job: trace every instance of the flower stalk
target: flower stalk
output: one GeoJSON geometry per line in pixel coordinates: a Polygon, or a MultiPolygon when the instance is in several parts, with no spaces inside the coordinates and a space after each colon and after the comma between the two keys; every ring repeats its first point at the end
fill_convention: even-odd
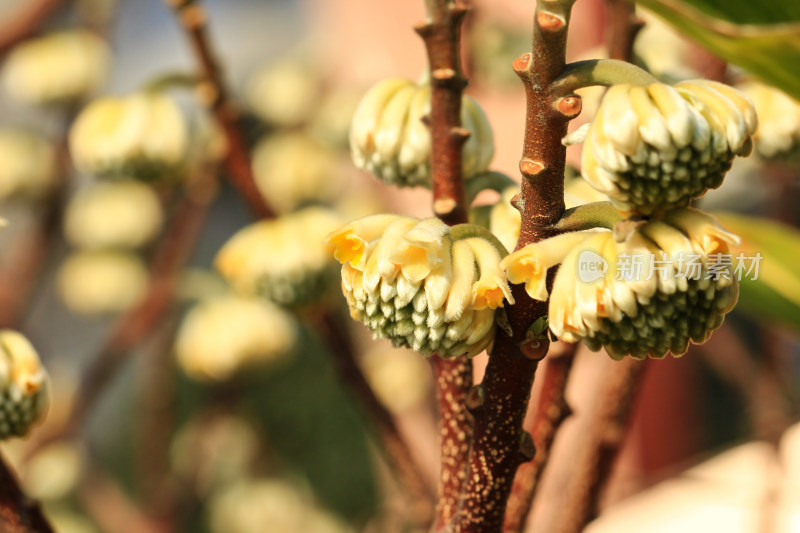
{"type": "MultiPolygon", "coordinates": [[[[530,331],[529,327],[547,315],[547,304],[530,299],[521,286],[514,286],[513,293],[517,304],[506,310],[510,334],[498,333],[483,382],[473,395],[474,437],[466,486],[455,530],[461,532],[498,532],[502,530],[506,504],[518,466],[534,456],[533,439],[522,428],[534,375],[539,362],[546,354],[550,345],[547,336],[530,331]]],[[[552,85],[564,69],[567,31],[573,0],[549,0],[537,2],[534,22],[532,52],[521,55],[512,65],[525,86],[527,106],[523,152],[520,168],[523,177],[520,194],[515,197],[514,205],[520,210],[522,220],[517,249],[557,233],[555,225],[564,212],[563,184],[566,152],[560,140],[566,135],[568,122],[580,113],[580,99],[577,95],[553,96],[552,85]]]]}

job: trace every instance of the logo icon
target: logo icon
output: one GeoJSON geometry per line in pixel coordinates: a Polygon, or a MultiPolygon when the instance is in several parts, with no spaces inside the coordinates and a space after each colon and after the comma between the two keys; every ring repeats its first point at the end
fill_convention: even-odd
{"type": "Polygon", "coordinates": [[[578,257],[578,278],[585,283],[591,283],[604,277],[608,270],[608,263],[602,256],[590,250],[583,250],[578,257]]]}

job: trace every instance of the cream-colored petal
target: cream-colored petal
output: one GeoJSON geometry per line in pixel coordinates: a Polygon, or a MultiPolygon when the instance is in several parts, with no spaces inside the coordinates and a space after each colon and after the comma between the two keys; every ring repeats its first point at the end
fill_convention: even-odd
{"type": "Polygon", "coordinates": [[[598,233],[610,231],[601,229],[595,229],[582,231],[565,233],[527,246],[505,257],[500,263],[500,267],[506,271],[508,280],[512,283],[526,283],[526,292],[533,298],[542,301],[547,299],[546,277],[548,269],[558,264],[575,248],[589,237],[598,233]]]}
{"type": "Polygon", "coordinates": [[[692,141],[694,133],[695,123],[688,110],[688,104],[675,89],[668,85],[661,83],[655,83],[647,87],[648,92],[656,106],[660,111],[666,122],[666,125],[674,142],[679,148],[687,145],[692,141]]]}
{"type": "Polygon", "coordinates": [[[504,273],[499,264],[501,259],[499,252],[493,245],[484,239],[478,238],[465,239],[473,252],[480,272],[480,277],[473,285],[472,291],[473,295],[473,307],[478,310],[487,308],[494,309],[498,307],[503,307],[503,302],[506,298],[512,305],[514,301],[504,273]]]}
{"type": "Polygon", "coordinates": [[[612,144],[615,150],[630,156],[636,153],[641,142],[638,118],[632,107],[629,92],[632,86],[624,84],[618,84],[610,87],[602,100],[598,113],[602,118],[602,131],[605,136],[612,144]]]}
{"type": "Polygon", "coordinates": [[[653,102],[646,88],[639,86],[635,86],[630,89],[630,99],[632,107],[638,118],[640,135],[645,142],[650,145],[662,150],[674,149],[674,145],[664,118],[653,102]]]}
{"type": "Polygon", "coordinates": [[[391,97],[381,113],[380,119],[374,134],[375,151],[380,154],[384,161],[388,161],[394,159],[399,151],[408,117],[410,104],[418,88],[414,85],[409,85],[401,88],[391,97]]]}
{"type": "Polygon", "coordinates": [[[445,308],[445,320],[452,322],[459,319],[466,308],[470,306],[472,299],[472,288],[476,275],[476,265],[474,256],[470,247],[463,239],[452,244],[452,281],[445,308]]]}
{"type": "Polygon", "coordinates": [[[325,242],[333,252],[334,257],[342,263],[349,262],[357,268],[362,268],[366,260],[364,252],[368,243],[378,238],[390,224],[398,220],[411,218],[392,214],[379,214],[357,220],[329,234],[325,242]]]}

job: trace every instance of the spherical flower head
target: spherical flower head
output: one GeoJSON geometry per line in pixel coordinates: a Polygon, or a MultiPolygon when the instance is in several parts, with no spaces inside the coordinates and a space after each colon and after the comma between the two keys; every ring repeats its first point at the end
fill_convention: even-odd
{"type": "Polygon", "coordinates": [[[2,129],[0,133],[0,162],[0,199],[18,196],[29,198],[38,198],[51,189],[55,181],[56,171],[55,154],[53,148],[47,140],[37,135],[27,132],[11,129],[2,129]]]}
{"type": "Polygon", "coordinates": [[[567,233],[530,245],[506,257],[501,264],[512,283],[525,283],[526,292],[534,299],[547,301],[546,270],[561,264],[554,281],[549,303],[549,327],[559,339],[569,342],[582,341],[594,350],[604,347],[610,356],[616,359],[629,355],[636,358],[664,357],[670,350],[675,357],[684,354],[690,342],[703,343],[722,322],[725,314],[732,309],[738,299],[738,286],[731,263],[729,245],[738,242],[738,238],[720,228],[713,218],[697,210],[686,208],[669,213],[663,220],[628,224],[627,229],[610,230],[598,229],[567,233]]]}
{"type": "Polygon", "coordinates": [[[336,276],[336,266],[324,244],[325,236],[342,223],[342,219],[333,211],[319,207],[310,207],[272,220],[258,222],[240,230],[222,247],[215,260],[216,268],[240,294],[261,296],[282,305],[291,306],[305,305],[319,299],[331,285],[336,276]]]}
{"type": "Polygon", "coordinates": [[[175,351],[179,364],[190,377],[203,381],[225,381],[255,369],[270,369],[287,361],[297,337],[297,328],[292,316],[276,305],[260,299],[244,298],[226,295],[199,303],[186,315],[177,333],[175,351]]]}
{"type": "Polygon", "coordinates": [[[494,338],[494,316],[496,308],[514,300],[498,263],[505,252],[499,242],[479,236],[455,237],[448,226],[434,218],[421,220],[397,215],[376,215],[357,220],[330,234],[327,241],[334,255],[342,264],[342,289],[349,305],[352,317],[368,326],[376,337],[390,339],[395,346],[406,346],[424,355],[436,353],[443,357],[462,355],[475,355],[490,346],[494,338]]]}
{"type": "Polygon", "coordinates": [[[10,330],[1,330],[0,335],[0,441],[15,436],[24,436],[32,425],[43,417],[47,406],[47,374],[42,366],[36,351],[28,340],[20,333],[10,330]]]}
{"type": "Polygon", "coordinates": [[[77,252],[70,255],[61,265],[58,272],[58,290],[62,300],[69,310],[82,315],[98,315],[122,312],[137,304],[144,295],[148,282],[147,270],[140,257],[133,253],[107,250],[77,252]]]}
{"type": "Polygon", "coordinates": [[[686,206],[695,198],[703,195],[707,190],[719,187],[735,156],[749,156],[757,123],[755,111],[749,99],[734,89],[721,83],[703,80],[683,81],[673,86],[655,82],[648,86],[616,85],[609,88],[589,128],[582,150],[582,175],[597,190],[608,195],[613,204],[622,211],[651,215],[686,206]]]}
{"type": "Polygon", "coordinates": [[[157,194],[148,186],[137,181],[127,180],[116,182],[96,182],[80,190],[70,201],[67,207],[65,217],[65,233],[69,242],[77,247],[85,249],[137,249],[149,243],[156,237],[162,226],[163,216],[161,204],[157,194]]]}
{"type": "Polygon", "coordinates": [[[353,533],[353,529],[328,511],[316,504],[308,488],[290,481],[277,478],[250,478],[233,483],[216,491],[209,505],[209,530],[213,533],[257,533],[264,531],[279,533],[301,532],[306,533],[353,533]]]}
{"type": "Polygon", "coordinates": [[[75,102],[90,95],[102,85],[106,77],[110,56],[109,48],[103,40],[90,32],[78,30],[55,33],[29,40],[19,45],[12,50],[5,64],[2,75],[5,87],[11,96],[21,102],[33,105],[43,105],[75,102]]]}
{"type": "Polygon", "coordinates": [[[248,104],[258,117],[267,123],[280,127],[289,128],[297,126],[308,120],[318,103],[322,90],[319,70],[312,65],[299,60],[286,59],[257,70],[249,81],[245,89],[245,97],[248,104]]]}
{"type": "MultiPolygon", "coordinates": [[[[423,118],[430,113],[430,85],[418,85],[403,78],[392,78],[380,82],[370,89],[362,99],[354,115],[350,133],[350,145],[353,162],[359,168],[370,172],[386,183],[402,187],[431,186],[430,170],[431,140],[428,127],[423,123],[423,118]]],[[[470,134],[462,150],[462,169],[465,179],[487,170],[494,154],[494,139],[488,120],[479,105],[469,96],[462,98],[461,124],[470,134]]]]}
{"type": "Polygon", "coordinates": [[[800,162],[800,154],[798,150],[800,146],[800,103],[778,89],[756,81],[751,81],[737,87],[752,100],[759,118],[759,126],[754,136],[756,152],[763,158],[789,161],[796,163],[800,162]]]}
{"type": "Polygon", "coordinates": [[[338,166],[336,155],[331,149],[304,133],[293,132],[272,134],[259,141],[254,151],[253,170],[257,186],[263,195],[282,212],[288,212],[303,204],[310,203],[330,202],[337,197],[344,187],[344,175],[338,166]]]}
{"type": "Polygon", "coordinates": [[[129,178],[151,181],[174,179],[182,175],[189,149],[189,136],[185,117],[176,103],[170,97],[157,91],[145,91],[121,97],[106,97],[95,100],[82,110],[72,126],[69,137],[70,150],[76,167],[84,172],[108,179],[129,178]]]}

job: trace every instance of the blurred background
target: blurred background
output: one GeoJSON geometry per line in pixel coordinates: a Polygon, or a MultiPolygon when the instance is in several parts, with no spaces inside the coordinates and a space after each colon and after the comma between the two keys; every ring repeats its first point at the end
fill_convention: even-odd
{"type": "MultiPolygon", "coordinates": [[[[421,531],[410,517],[418,510],[387,462],[378,426],[359,402],[317,315],[320,303],[346,313],[332,265],[302,266],[299,280],[275,267],[271,286],[253,289],[272,296],[248,299],[233,295],[239,281],[225,275],[220,249],[256,220],[235,190],[216,176],[227,146],[204,104],[203,88],[185,79],[197,70],[192,50],[170,7],[156,0],[0,0],[0,52],[3,62],[0,101],[0,213],[9,222],[0,235],[0,327],[23,330],[38,351],[51,378],[48,417],[25,438],[6,441],[0,447],[30,496],[40,500],[58,532],[278,532],[421,531]],[[142,101],[130,114],[128,137],[110,138],[97,125],[82,142],[73,130],[87,105],[100,97],[126,97],[156,89],[170,97],[150,126],[132,126],[147,109],[142,101]],[[58,55],[77,44],[65,41],[24,54],[18,51],[32,40],[79,30],[97,37],[72,55],[58,55]],[[14,35],[35,3],[46,7],[49,15],[23,35],[14,35]],[[178,147],[135,148],[160,134],[186,139],[178,147]],[[146,161],[118,162],[115,147],[122,146],[146,161]]],[[[702,205],[744,238],[747,251],[765,251],[765,282],[743,288],[742,302],[707,344],[693,347],[685,357],[650,363],[633,409],[630,430],[603,497],[604,514],[591,531],[675,531],[732,523],[726,531],[800,531],[800,512],[777,494],[800,494],[798,435],[784,434],[798,416],[800,273],[792,257],[798,247],[798,152],[792,144],[778,159],[768,149],[736,164],[722,188],[707,195],[702,205]],[[676,500],[691,494],[685,516],[676,500]],[[673,511],[655,525],[652,517],[666,508],[673,511]],[[696,468],[709,459],[725,462],[696,468]]],[[[418,80],[426,68],[424,46],[411,27],[424,17],[424,2],[207,0],[208,34],[235,102],[258,187],[286,223],[284,240],[312,243],[314,239],[292,215],[322,205],[336,221],[317,240],[340,223],[380,211],[430,216],[429,190],[391,188],[351,165],[348,144],[349,120],[366,89],[388,76],[418,80]]],[[[532,3],[476,0],[465,28],[464,51],[470,93],[482,106],[492,127],[496,149],[492,168],[518,179],[525,97],[509,63],[529,47],[532,3]]],[[[431,371],[421,356],[371,339],[363,326],[345,321],[358,365],[408,444],[426,485],[434,486],[438,473],[437,427],[431,371]]],[[[583,443],[603,380],[615,362],[581,348],[567,394],[575,414],[564,424],[531,519],[544,531],[558,520],[558,497],[571,478],[571,461],[583,443]]],[[[639,10],[646,23],[635,44],[635,59],[663,79],[714,77],[738,84],[747,74],[679,36],[652,14],[639,10]]],[[[579,0],[574,10],[568,53],[572,60],[603,56],[605,1],[579,0]]],[[[602,91],[585,91],[582,115],[571,128],[589,121],[602,91]]],[[[284,244],[275,244],[260,261],[282,266],[284,244]]],[[[499,195],[485,192],[477,203],[496,204],[499,195]]],[[[486,354],[475,358],[478,381],[486,354]]],[[[576,166],[580,159],[571,147],[568,158],[576,166]]]]}

